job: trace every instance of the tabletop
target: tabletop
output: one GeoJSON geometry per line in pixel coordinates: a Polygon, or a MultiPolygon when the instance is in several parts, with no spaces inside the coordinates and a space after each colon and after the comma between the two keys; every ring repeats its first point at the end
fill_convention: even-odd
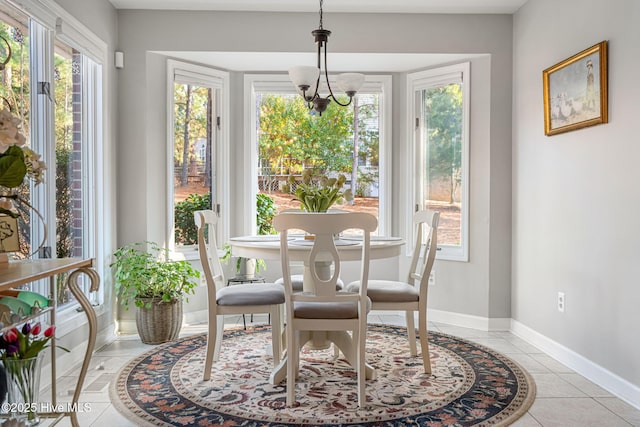
{"type": "MultiPolygon", "coordinates": [[[[233,255],[247,258],[280,259],[280,235],[260,235],[258,236],[243,236],[231,238],[229,242],[233,255]]],[[[402,238],[389,236],[371,236],[370,249],[370,259],[377,259],[389,258],[401,255],[401,247],[406,243],[402,238]]],[[[340,255],[341,260],[346,261],[360,259],[361,253],[362,236],[354,235],[342,235],[336,242],[336,246],[340,255]]],[[[313,244],[313,240],[305,240],[303,235],[289,235],[290,258],[295,261],[305,261],[309,251],[313,244]]]]}

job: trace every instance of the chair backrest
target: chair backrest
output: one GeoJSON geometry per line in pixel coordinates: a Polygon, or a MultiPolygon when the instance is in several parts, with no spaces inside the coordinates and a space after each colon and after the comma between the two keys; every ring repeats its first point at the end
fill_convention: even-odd
{"type": "Polygon", "coordinates": [[[216,291],[225,286],[225,278],[218,254],[218,249],[215,236],[215,229],[218,219],[217,214],[211,210],[194,211],[194,220],[198,230],[198,250],[207,285],[214,295],[216,291]]]}
{"type": "Polygon", "coordinates": [[[437,248],[437,231],[440,213],[435,211],[427,210],[422,210],[415,213],[413,220],[416,227],[416,240],[407,281],[408,283],[419,284],[421,298],[425,297],[428,285],[428,281],[435,259],[437,248]]]}
{"type": "Polygon", "coordinates": [[[302,230],[313,236],[313,240],[300,243],[313,243],[307,259],[312,286],[307,286],[313,296],[319,297],[323,301],[333,301],[336,296],[336,284],[340,274],[340,258],[334,237],[346,229],[357,229],[363,231],[363,243],[361,249],[361,293],[366,295],[366,285],[368,281],[370,241],[370,233],[377,228],[377,219],[372,215],[367,213],[345,212],[321,213],[287,212],[274,216],[273,226],[281,234],[281,255],[283,275],[285,283],[285,293],[290,296],[293,291],[290,279],[290,258],[289,251],[298,243],[288,240],[288,230],[302,230]],[[331,273],[330,264],[334,265],[331,273]]]}

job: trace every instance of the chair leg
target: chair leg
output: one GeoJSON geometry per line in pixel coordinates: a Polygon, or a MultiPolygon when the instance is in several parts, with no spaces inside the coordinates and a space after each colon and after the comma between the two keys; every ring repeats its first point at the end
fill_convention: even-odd
{"type": "Polygon", "coordinates": [[[214,314],[209,316],[208,327],[207,341],[203,380],[207,382],[210,378],[212,365],[214,357],[215,349],[217,345],[218,341],[217,330],[217,316],[214,314]]]}
{"type": "Polygon", "coordinates": [[[217,362],[219,359],[221,348],[221,344],[224,332],[224,318],[222,315],[221,318],[216,320],[216,336],[213,361],[217,362]]]}
{"type": "Polygon", "coordinates": [[[363,408],[366,404],[366,399],[365,384],[366,380],[365,359],[366,323],[363,328],[361,324],[360,330],[354,330],[353,335],[354,345],[356,346],[357,370],[358,398],[358,407],[363,408]]]}
{"type": "Polygon", "coordinates": [[[273,317],[272,334],[272,351],[273,357],[274,367],[277,367],[282,357],[282,350],[281,337],[282,335],[280,327],[281,327],[280,314],[280,305],[271,307],[269,314],[270,317],[273,317]]]}
{"type": "Polygon", "coordinates": [[[425,306],[419,309],[419,316],[418,320],[419,326],[419,334],[422,354],[424,369],[425,373],[432,374],[429,351],[428,340],[427,321],[426,303],[425,306]]]}
{"type": "Polygon", "coordinates": [[[416,339],[414,317],[414,311],[409,310],[405,312],[406,316],[407,331],[410,351],[410,355],[413,357],[417,357],[417,352],[416,339]]]}
{"type": "Polygon", "coordinates": [[[297,332],[291,331],[289,327],[287,335],[287,379],[286,381],[287,385],[286,406],[291,407],[295,405],[295,392],[296,374],[299,352],[297,345],[298,339],[297,332]]]}

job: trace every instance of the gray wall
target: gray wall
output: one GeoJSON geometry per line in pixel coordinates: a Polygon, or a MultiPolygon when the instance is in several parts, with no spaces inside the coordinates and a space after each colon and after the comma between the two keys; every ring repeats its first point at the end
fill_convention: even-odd
{"type": "Polygon", "coordinates": [[[634,384],[637,403],[640,399],[640,342],[637,328],[639,324],[640,230],[638,223],[640,169],[637,164],[640,154],[637,132],[640,92],[637,75],[640,68],[640,3],[633,0],[563,0],[531,0],[514,16],[513,213],[512,317],[518,322],[634,384]],[[609,40],[609,123],[549,137],[544,136],[541,71],[603,40],[609,40]],[[566,293],[566,312],[561,314],[556,308],[558,291],[566,293]]]}
{"type": "MultiPolygon", "coordinates": [[[[437,261],[438,283],[431,294],[430,308],[485,318],[510,318],[511,99],[512,41],[512,15],[325,14],[325,25],[334,32],[330,52],[433,53],[487,54],[472,59],[471,180],[471,206],[470,263],[437,261]],[[372,29],[363,36],[363,28],[372,29]]],[[[162,242],[165,237],[166,157],[166,71],[160,56],[149,52],[176,51],[247,51],[312,52],[314,48],[309,32],[317,25],[317,14],[287,13],[138,11],[121,9],[118,13],[119,49],[125,51],[125,68],[119,72],[119,123],[118,184],[119,206],[118,243],[122,244],[135,240],[150,239],[162,242]]],[[[394,207],[393,229],[397,234],[404,231],[406,196],[411,185],[403,175],[408,141],[403,127],[405,104],[404,73],[393,78],[393,151],[394,207]]],[[[242,73],[233,72],[231,76],[232,96],[231,115],[231,161],[236,165],[242,165],[242,73]]],[[[234,167],[229,178],[233,195],[241,193],[246,175],[241,167],[234,167]]],[[[232,211],[243,211],[240,199],[232,196],[232,211]]],[[[239,223],[231,223],[232,235],[244,233],[239,223]]]]}

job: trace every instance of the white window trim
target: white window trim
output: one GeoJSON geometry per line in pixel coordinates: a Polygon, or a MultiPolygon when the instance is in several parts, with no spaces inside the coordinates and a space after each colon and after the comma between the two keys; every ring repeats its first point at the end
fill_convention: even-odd
{"type": "MultiPolygon", "coordinates": [[[[173,125],[174,121],[173,100],[174,82],[187,83],[210,87],[218,91],[219,95],[215,109],[220,117],[219,141],[216,145],[216,153],[211,153],[214,157],[216,172],[215,182],[216,200],[220,207],[220,220],[216,229],[218,241],[227,241],[230,234],[230,215],[229,154],[229,129],[230,117],[229,73],[216,69],[170,59],[167,59],[167,66],[167,158],[167,187],[168,191],[167,200],[167,242],[171,242],[171,250],[175,249],[174,244],[174,201],[173,148],[174,144],[173,125]]],[[[188,251],[193,247],[187,246],[184,251],[188,251]]]]}
{"type": "MultiPolygon", "coordinates": [[[[113,170],[112,156],[106,150],[104,141],[108,138],[107,113],[108,98],[107,76],[103,69],[109,64],[107,60],[108,44],[101,39],[59,5],[50,0],[7,0],[14,6],[40,25],[39,29],[30,32],[31,39],[40,42],[43,48],[38,53],[32,48],[32,59],[37,65],[31,74],[31,87],[36,89],[38,80],[53,83],[52,67],[54,38],[57,38],[80,51],[94,61],[91,86],[95,87],[100,81],[102,91],[88,101],[91,105],[84,104],[82,108],[91,110],[101,117],[98,123],[92,122],[89,129],[83,128],[83,132],[90,132],[92,148],[96,179],[89,184],[93,190],[85,193],[93,195],[90,202],[95,214],[95,222],[88,223],[88,256],[95,259],[94,268],[102,275],[106,272],[107,256],[111,249],[106,243],[113,240],[109,237],[113,234],[110,220],[113,211],[105,216],[103,207],[114,205],[107,200],[112,196],[105,190],[112,185],[104,181],[107,176],[104,170],[113,170]]],[[[33,110],[31,128],[33,141],[38,150],[46,146],[45,140],[53,141],[53,104],[43,95],[38,95],[36,90],[31,91],[31,101],[33,110]]],[[[71,304],[57,314],[57,323],[62,326],[66,324],[77,326],[77,304],[71,304]]],[[[48,147],[40,152],[49,167],[48,174],[55,176],[55,152],[48,147]]],[[[52,191],[50,186],[37,186],[32,194],[36,203],[49,200],[47,196],[52,191]]],[[[55,218],[55,205],[45,202],[45,215],[49,218],[55,218]]],[[[104,287],[99,290],[97,304],[104,302],[104,287]]],[[[107,310],[102,304],[95,309],[99,316],[107,310]]],[[[56,243],[50,239],[46,244],[54,248],[56,243]]],[[[39,232],[34,233],[39,239],[39,232]]]]}
{"type": "MultiPolygon", "coordinates": [[[[422,174],[422,168],[419,163],[423,158],[418,141],[419,136],[415,123],[415,119],[418,115],[415,99],[415,93],[451,80],[451,76],[462,74],[463,106],[462,166],[463,176],[461,185],[462,195],[461,232],[462,242],[460,246],[438,245],[437,259],[446,260],[468,262],[469,258],[469,190],[470,120],[469,116],[470,108],[470,62],[466,62],[458,64],[407,74],[407,134],[410,142],[406,160],[407,169],[406,182],[411,183],[413,196],[408,198],[408,205],[406,211],[413,215],[416,206],[421,204],[421,189],[416,181],[422,174]]],[[[411,216],[406,221],[405,235],[410,237],[410,241],[415,241],[415,235],[416,231],[411,216]]],[[[412,248],[408,245],[408,256],[412,248]]]]}
{"type": "MultiPolygon", "coordinates": [[[[244,79],[244,143],[243,170],[249,171],[248,179],[244,181],[243,190],[243,211],[250,213],[243,216],[242,234],[256,234],[256,220],[257,210],[252,198],[258,191],[258,181],[257,170],[254,166],[258,161],[258,153],[254,148],[258,143],[255,128],[257,122],[256,99],[256,92],[266,92],[288,94],[293,94],[297,92],[286,74],[245,74],[244,79]]],[[[365,75],[365,82],[360,92],[375,92],[380,93],[379,113],[380,117],[379,130],[380,149],[379,156],[379,221],[378,230],[381,235],[391,235],[392,195],[392,175],[391,171],[392,155],[392,75],[365,75]]],[[[329,82],[334,84],[333,77],[329,82]]]]}

